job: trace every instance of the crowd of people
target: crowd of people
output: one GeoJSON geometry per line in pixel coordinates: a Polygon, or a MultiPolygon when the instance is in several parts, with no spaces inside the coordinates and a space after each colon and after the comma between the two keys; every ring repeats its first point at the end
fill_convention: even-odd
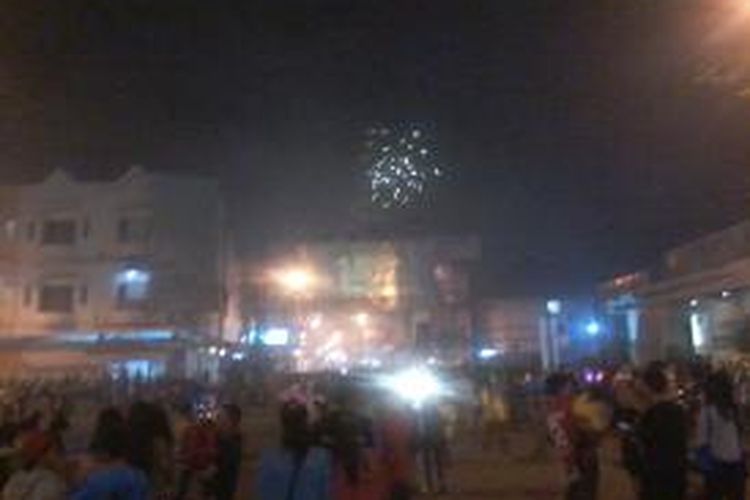
{"type": "Polygon", "coordinates": [[[235,498],[242,457],[241,408],[234,403],[212,404],[192,394],[183,393],[184,398],[175,396],[185,387],[165,384],[152,386],[137,397],[114,398],[101,383],[70,383],[65,384],[18,384],[3,387],[4,403],[0,431],[0,478],[3,500],[185,500],[193,498],[227,500],[235,498]],[[70,436],[71,426],[86,432],[86,437],[70,436]],[[96,415],[86,415],[87,410],[93,411],[96,415]],[[71,417],[76,419],[75,426],[71,425],[71,417]]]}
{"type": "Polygon", "coordinates": [[[580,378],[567,373],[552,374],[547,380],[549,401],[547,422],[551,438],[563,461],[567,484],[565,496],[566,500],[593,500],[599,497],[599,465],[598,450],[604,440],[616,436],[620,441],[621,462],[631,477],[636,496],[641,500],[684,500],[696,493],[709,500],[740,500],[745,498],[746,465],[743,436],[746,414],[738,400],[742,387],[738,375],[725,368],[713,369],[704,364],[682,369],[655,361],[640,372],[627,368],[621,369],[597,384],[580,384],[580,378]]]}
{"type": "MultiPolygon", "coordinates": [[[[556,449],[565,473],[565,499],[574,500],[606,498],[600,490],[600,451],[614,446],[640,500],[683,500],[698,490],[709,500],[744,500],[746,470],[743,431],[748,424],[750,402],[746,372],[729,367],[711,368],[707,364],[671,365],[656,362],[640,370],[625,368],[539,374],[494,374],[487,378],[455,373],[446,377],[454,381],[461,378],[476,390],[457,390],[458,397],[408,401],[364,376],[304,378],[282,390],[276,409],[281,439],[242,469],[245,439],[241,427],[244,406],[229,403],[233,398],[219,387],[206,388],[186,381],[145,385],[101,384],[66,381],[55,384],[14,384],[0,386],[0,482],[3,500],[113,499],[122,500],[226,500],[235,498],[242,470],[247,471],[259,500],[400,500],[414,498],[420,493],[442,494],[449,489],[450,440],[457,432],[475,436],[478,448],[499,458],[519,455],[513,448],[515,434],[541,435],[538,449],[556,449]]],[[[256,435],[254,441],[268,442],[256,435]]]]}
{"type": "MultiPolygon", "coordinates": [[[[20,382],[0,385],[0,485],[3,500],[143,500],[226,500],[236,498],[247,441],[240,430],[245,406],[233,405],[224,386],[209,387],[187,382],[99,381],[66,380],[55,382],[20,382]]],[[[283,391],[278,413],[281,438],[278,448],[264,452],[256,465],[245,469],[252,477],[256,496],[262,500],[326,499],[347,500],[396,500],[413,498],[420,490],[440,492],[446,489],[448,419],[438,400],[424,401],[418,409],[387,391],[354,377],[323,377],[318,384],[298,383],[283,391]]]]}
{"type": "Polygon", "coordinates": [[[268,451],[260,460],[257,476],[257,497],[263,500],[408,500],[421,490],[437,493],[446,491],[445,467],[447,455],[445,418],[437,401],[424,401],[418,408],[404,403],[390,393],[375,387],[345,382],[323,398],[308,389],[292,388],[282,399],[279,416],[282,430],[278,449],[268,451]],[[419,470],[423,471],[422,481],[417,476],[419,470]]]}

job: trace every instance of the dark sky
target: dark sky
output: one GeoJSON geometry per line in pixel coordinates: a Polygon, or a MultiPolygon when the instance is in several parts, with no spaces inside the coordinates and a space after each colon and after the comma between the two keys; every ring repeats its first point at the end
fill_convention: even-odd
{"type": "Polygon", "coordinates": [[[750,185],[750,103],[723,86],[698,83],[694,77],[706,60],[707,7],[725,0],[486,0],[196,1],[6,0],[0,3],[0,176],[9,180],[35,179],[58,165],[84,176],[108,176],[135,162],[153,169],[217,174],[225,185],[235,222],[248,249],[279,238],[348,233],[363,221],[358,158],[363,130],[374,122],[411,121],[429,124],[440,146],[441,159],[451,171],[428,210],[388,213],[383,219],[395,228],[417,220],[423,229],[481,234],[485,242],[485,287],[492,290],[555,291],[584,286],[616,272],[631,270],[652,261],[665,247],[744,218],[750,185]]]}

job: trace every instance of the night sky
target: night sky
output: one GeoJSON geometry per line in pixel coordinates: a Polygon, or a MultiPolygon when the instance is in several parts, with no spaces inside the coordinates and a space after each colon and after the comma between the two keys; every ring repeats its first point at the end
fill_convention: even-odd
{"type": "Polygon", "coordinates": [[[224,186],[241,247],[251,252],[279,239],[356,234],[375,227],[381,232],[418,231],[477,233],[485,240],[483,288],[487,293],[555,292],[580,289],[614,273],[636,269],[652,262],[666,247],[745,218],[750,184],[750,100],[736,94],[738,74],[709,81],[698,77],[713,60],[732,67],[730,43],[713,35],[725,20],[715,7],[725,0],[532,0],[227,1],[161,0],[146,1],[4,0],[0,5],[0,176],[8,181],[35,180],[59,165],[83,177],[111,177],[133,163],[157,170],[217,174],[224,186]],[[447,174],[427,207],[378,214],[367,208],[361,159],[363,132],[374,123],[416,122],[433,132],[447,174]]]}

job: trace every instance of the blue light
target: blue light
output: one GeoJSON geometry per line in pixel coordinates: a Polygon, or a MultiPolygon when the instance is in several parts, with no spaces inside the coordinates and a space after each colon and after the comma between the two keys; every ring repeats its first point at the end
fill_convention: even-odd
{"type": "Polygon", "coordinates": [[[591,320],[585,325],[585,330],[588,335],[593,337],[598,336],[601,332],[601,327],[600,323],[595,320],[591,320]]]}
{"type": "Polygon", "coordinates": [[[551,315],[557,315],[561,313],[562,309],[562,304],[560,300],[555,299],[553,300],[547,300],[546,306],[547,312],[551,315]]]}
{"type": "Polygon", "coordinates": [[[54,340],[64,343],[93,344],[103,342],[161,342],[173,340],[176,334],[170,330],[152,329],[145,329],[143,330],[121,331],[87,332],[70,332],[56,336],[54,340]]]}
{"type": "Polygon", "coordinates": [[[244,343],[251,345],[255,344],[260,340],[260,336],[257,327],[253,327],[248,329],[243,339],[244,343]]]}
{"type": "Polygon", "coordinates": [[[174,337],[174,333],[169,330],[159,330],[156,329],[152,330],[144,330],[120,333],[112,335],[113,338],[121,338],[131,340],[136,340],[148,342],[151,341],[161,341],[172,340],[174,337]]]}

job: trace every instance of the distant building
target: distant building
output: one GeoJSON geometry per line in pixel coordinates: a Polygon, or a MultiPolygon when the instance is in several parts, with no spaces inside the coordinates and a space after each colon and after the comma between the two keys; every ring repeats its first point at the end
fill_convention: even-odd
{"type": "Polygon", "coordinates": [[[601,357],[609,346],[611,334],[590,296],[568,296],[551,299],[545,299],[540,297],[489,299],[482,301],[478,307],[476,323],[483,351],[498,355],[496,361],[503,366],[519,368],[540,368],[551,370],[601,357]]]}
{"type": "Polygon", "coordinates": [[[470,282],[471,267],[481,258],[478,239],[457,237],[378,240],[336,240],[305,242],[275,249],[272,256],[265,262],[234,263],[229,298],[231,323],[239,328],[238,338],[247,337],[247,332],[283,326],[296,332],[295,344],[300,350],[300,356],[316,367],[345,361],[350,364],[387,357],[391,359],[405,353],[452,362],[464,361],[470,352],[472,329],[472,300],[470,282]],[[309,290],[289,290],[273,279],[274,271],[296,269],[303,269],[312,276],[309,290]]]}
{"type": "Polygon", "coordinates": [[[545,323],[546,316],[545,301],[540,299],[494,299],[483,301],[478,308],[477,317],[477,328],[481,335],[481,345],[490,352],[502,358],[505,365],[528,368],[538,367],[542,365],[542,344],[547,327],[545,323]]]}
{"type": "Polygon", "coordinates": [[[618,277],[603,285],[600,290],[614,326],[629,344],[633,360],[640,362],[662,358],[701,355],[726,358],[750,353],[750,220],[713,233],[667,252],[662,261],[653,270],[618,277]]]}
{"type": "Polygon", "coordinates": [[[643,312],[644,302],[640,292],[649,282],[650,278],[647,272],[636,272],[618,276],[600,285],[598,294],[603,306],[612,343],[611,347],[620,359],[637,362],[650,358],[649,352],[661,350],[653,345],[656,340],[656,335],[646,336],[643,332],[643,312]]]}
{"type": "Polygon", "coordinates": [[[203,178],[151,173],[135,166],[119,178],[109,182],[78,181],[62,170],[56,170],[41,183],[0,188],[0,348],[21,350],[29,364],[39,357],[43,366],[66,361],[76,365],[81,360],[94,367],[139,372],[143,376],[158,375],[175,363],[184,365],[184,346],[220,335],[223,306],[223,242],[221,206],[217,182],[203,178]]]}

